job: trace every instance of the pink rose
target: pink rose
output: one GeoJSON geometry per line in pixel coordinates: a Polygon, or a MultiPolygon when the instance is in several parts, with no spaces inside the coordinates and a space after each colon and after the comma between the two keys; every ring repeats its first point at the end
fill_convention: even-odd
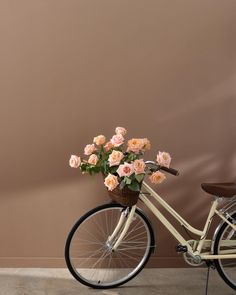
{"type": "Polygon", "coordinates": [[[90,156],[88,160],[88,163],[95,166],[97,164],[98,160],[98,159],[97,155],[93,154],[91,155],[90,156]]]}
{"type": "Polygon", "coordinates": [[[109,190],[111,191],[115,189],[118,185],[119,184],[117,176],[111,174],[107,174],[109,175],[105,178],[104,183],[105,185],[108,189],[109,190]]]}
{"type": "Polygon", "coordinates": [[[170,167],[171,159],[170,154],[166,152],[160,152],[159,150],[159,152],[156,159],[157,163],[161,166],[167,167],[168,168],[170,167]]]}
{"type": "Polygon", "coordinates": [[[98,145],[103,145],[105,143],[106,139],[107,138],[103,135],[98,135],[96,138],[95,136],[93,141],[96,145],[100,146],[98,145]]]}
{"type": "Polygon", "coordinates": [[[95,151],[97,150],[94,144],[88,144],[84,149],[84,154],[86,155],[90,155],[95,151]]]}
{"type": "Polygon", "coordinates": [[[104,147],[104,148],[106,152],[110,150],[110,149],[114,147],[112,143],[111,142],[107,142],[105,146],[104,147]]]}
{"type": "Polygon", "coordinates": [[[71,157],[69,161],[69,163],[70,167],[74,168],[78,168],[80,166],[81,162],[81,158],[75,155],[71,155],[71,157]]]}
{"type": "Polygon", "coordinates": [[[135,160],[133,163],[134,170],[135,174],[140,174],[145,173],[145,167],[146,167],[145,163],[143,159],[139,159],[141,160],[135,160]]]}
{"type": "Polygon", "coordinates": [[[133,172],[134,174],[134,169],[133,164],[130,164],[126,162],[122,165],[121,164],[117,170],[118,175],[121,177],[125,176],[129,177],[133,172]]]}
{"type": "Polygon", "coordinates": [[[164,175],[165,174],[159,171],[156,172],[154,172],[149,178],[151,182],[155,184],[159,184],[163,182],[166,178],[166,176],[164,175]]]}
{"type": "Polygon", "coordinates": [[[125,128],[121,127],[116,127],[115,131],[117,135],[118,134],[121,134],[122,136],[126,136],[124,135],[128,132],[127,131],[125,128]]]}
{"type": "Polygon", "coordinates": [[[110,153],[108,160],[110,168],[111,166],[115,166],[120,164],[120,162],[124,156],[122,152],[114,150],[113,150],[111,154],[110,153]]]}
{"type": "Polygon", "coordinates": [[[110,141],[114,146],[115,147],[117,147],[123,144],[124,140],[124,138],[122,134],[117,134],[113,136],[110,141]]]}
{"type": "Polygon", "coordinates": [[[137,154],[142,150],[143,146],[143,141],[142,139],[132,138],[134,139],[130,139],[128,142],[128,146],[127,151],[128,152],[130,151],[135,153],[137,154]]]}

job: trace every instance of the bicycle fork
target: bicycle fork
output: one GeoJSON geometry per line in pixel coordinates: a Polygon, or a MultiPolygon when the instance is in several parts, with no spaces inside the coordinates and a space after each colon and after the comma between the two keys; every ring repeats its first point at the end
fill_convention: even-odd
{"type": "Polygon", "coordinates": [[[122,212],[120,218],[116,227],[111,235],[112,236],[109,236],[107,241],[106,244],[112,252],[116,251],[117,247],[118,248],[127,232],[133,219],[136,208],[136,205],[132,206],[131,210],[128,208],[122,212]]]}

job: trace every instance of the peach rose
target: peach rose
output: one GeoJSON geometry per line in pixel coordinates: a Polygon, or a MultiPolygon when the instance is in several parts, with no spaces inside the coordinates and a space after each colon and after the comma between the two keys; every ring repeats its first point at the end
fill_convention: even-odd
{"type": "Polygon", "coordinates": [[[133,163],[134,170],[135,174],[140,174],[145,173],[145,168],[146,166],[143,159],[139,159],[141,160],[135,160],[133,163]]]}
{"type": "Polygon", "coordinates": [[[124,138],[122,134],[117,134],[113,136],[110,141],[114,146],[115,147],[117,147],[123,144],[124,140],[124,138]]]}
{"type": "Polygon", "coordinates": [[[142,150],[143,146],[143,141],[142,139],[132,138],[134,139],[130,139],[128,142],[128,145],[127,152],[131,151],[132,152],[136,153],[136,154],[140,152],[142,150]]]}
{"type": "Polygon", "coordinates": [[[107,174],[109,175],[105,178],[104,183],[105,185],[108,189],[109,190],[111,191],[115,189],[118,185],[119,184],[117,176],[111,174],[107,174]]]}
{"type": "Polygon", "coordinates": [[[98,145],[103,145],[105,143],[106,139],[107,138],[103,135],[98,135],[96,138],[95,136],[93,141],[96,145],[100,146],[98,145]]]}
{"type": "Polygon", "coordinates": [[[81,162],[81,158],[75,155],[71,155],[69,162],[70,167],[74,168],[78,168],[80,166],[81,162]]]}
{"type": "Polygon", "coordinates": [[[146,138],[144,138],[143,141],[143,149],[146,150],[150,150],[151,146],[150,141],[146,138]]]}
{"type": "Polygon", "coordinates": [[[163,182],[166,178],[166,176],[164,175],[165,174],[159,171],[156,172],[154,172],[149,178],[151,182],[155,184],[159,184],[163,182]]]}
{"type": "Polygon", "coordinates": [[[110,168],[111,166],[115,166],[120,164],[120,162],[124,156],[122,152],[114,150],[113,150],[111,154],[110,153],[108,160],[110,168]]]}
{"type": "Polygon", "coordinates": [[[122,166],[121,164],[117,170],[118,175],[121,177],[125,176],[129,177],[133,172],[134,174],[134,169],[133,164],[130,164],[125,162],[122,166]]]}
{"type": "Polygon", "coordinates": [[[94,144],[88,144],[84,149],[84,154],[86,155],[90,155],[95,151],[97,150],[94,144]]]}
{"type": "Polygon", "coordinates": [[[159,150],[159,152],[156,159],[157,163],[161,166],[163,166],[169,168],[170,166],[171,161],[171,157],[169,153],[165,152],[160,152],[159,150]]]}
{"type": "Polygon", "coordinates": [[[88,160],[88,163],[95,166],[97,164],[98,160],[98,159],[97,155],[93,154],[91,155],[90,156],[88,160]]]}
{"type": "Polygon", "coordinates": [[[110,149],[114,147],[112,143],[110,141],[106,143],[104,147],[104,148],[106,152],[110,150],[110,149]]]}
{"type": "Polygon", "coordinates": [[[116,127],[115,131],[117,135],[118,134],[122,134],[120,135],[125,136],[127,132],[127,130],[125,128],[121,127],[116,127]]]}

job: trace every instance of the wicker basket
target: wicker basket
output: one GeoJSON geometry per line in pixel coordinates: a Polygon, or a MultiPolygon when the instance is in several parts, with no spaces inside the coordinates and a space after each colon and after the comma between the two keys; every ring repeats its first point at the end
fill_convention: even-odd
{"type": "Polygon", "coordinates": [[[137,203],[139,196],[140,192],[138,191],[133,191],[128,188],[129,187],[125,187],[121,190],[118,188],[116,188],[112,191],[108,191],[108,193],[111,199],[116,202],[122,205],[127,207],[131,207],[137,203]]]}

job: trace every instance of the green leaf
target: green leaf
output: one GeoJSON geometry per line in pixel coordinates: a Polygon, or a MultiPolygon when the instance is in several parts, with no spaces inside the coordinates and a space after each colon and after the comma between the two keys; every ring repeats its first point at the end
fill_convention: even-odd
{"type": "Polygon", "coordinates": [[[138,159],[138,155],[134,153],[130,153],[127,158],[128,158],[129,161],[133,161],[137,159],[138,159]]]}
{"type": "Polygon", "coordinates": [[[107,166],[105,160],[102,164],[102,165],[101,169],[103,173],[107,174],[107,166]]]}
{"type": "Polygon", "coordinates": [[[82,164],[81,164],[80,168],[82,172],[86,172],[86,167],[88,166],[84,163],[82,164]]]}
{"type": "Polygon", "coordinates": [[[101,171],[101,167],[88,164],[86,164],[86,168],[85,171],[89,173],[91,175],[93,175],[100,172],[101,171]]]}
{"type": "Polygon", "coordinates": [[[124,179],[123,179],[120,184],[119,187],[121,191],[125,186],[126,184],[124,180],[124,179]]]}
{"type": "Polygon", "coordinates": [[[106,161],[108,161],[109,155],[110,154],[104,154],[103,160],[104,159],[106,161]]]}
{"type": "Polygon", "coordinates": [[[123,144],[118,147],[114,147],[113,150],[121,151],[122,153],[122,148],[123,144]]]}
{"type": "Polygon", "coordinates": [[[128,188],[133,191],[140,191],[140,187],[138,183],[136,182],[131,183],[133,184],[128,185],[128,188]]]}
{"type": "Polygon", "coordinates": [[[135,176],[136,179],[140,184],[144,178],[145,174],[139,174],[135,176]]]}
{"type": "Polygon", "coordinates": [[[92,167],[93,172],[95,173],[99,173],[101,170],[101,168],[96,166],[92,167]]]}
{"type": "Polygon", "coordinates": [[[126,177],[125,176],[124,181],[127,185],[131,184],[131,182],[132,182],[130,178],[126,177]]]}
{"type": "Polygon", "coordinates": [[[117,170],[118,166],[112,166],[109,170],[111,174],[114,174],[117,170]]]}
{"type": "Polygon", "coordinates": [[[133,174],[128,177],[131,179],[131,182],[135,181],[135,173],[133,173],[133,174]]]}

